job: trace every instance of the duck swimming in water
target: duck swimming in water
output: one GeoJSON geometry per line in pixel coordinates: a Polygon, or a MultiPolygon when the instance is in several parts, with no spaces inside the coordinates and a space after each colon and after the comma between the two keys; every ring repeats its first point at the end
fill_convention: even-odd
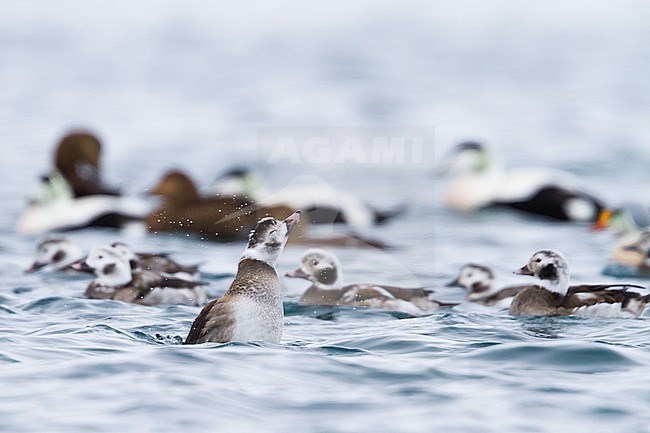
{"type": "Polygon", "coordinates": [[[370,284],[356,284],[344,285],[341,263],[335,255],[322,249],[310,249],[304,253],[300,267],[286,274],[287,277],[305,279],[313,283],[301,296],[301,302],[318,305],[331,306],[343,306],[373,308],[401,312],[417,316],[432,314],[441,307],[449,307],[457,305],[456,303],[445,303],[431,299],[432,290],[420,288],[404,288],[386,285],[370,284]]]}
{"type": "Polygon", "coordinates": [[[561,253],[551,250],[540,250],[534,254],[526,265],[516,271],[515,274],[534,276],[539,279],[539,283],[525,288],[517,293],[509,308],[509,314],[516,316],[554,316],[575,315],[587,317],[623,317],[634,318],[641,315],[650,299],[650,295],[642,295],[627,289],[632,287],[645,289],[644,287],[628,284],[614,284],[569,286],[570,278],[569,265],[561,253]]]}
{"type": "Polygon", "coordinates": [[[279,343],[282,337],[284,316],[283,305],[283,296],[275,265],[282,252],[291,232],[297,225],[300,218],[299,210],[283,221],[271,217],[262,218],[250,235],[247,246],[239,261],[237,275],[224,296],[207,304],[194,320],[184,344],[196,344],[210,342],[224,343],[233,341],[240,342],[262,342],[279,343]]]}
{"type": "Polygon", "coordinates": [[[92,299],[109,299],[144,305],[179,304],[197,306],[202,304],[207,300],[203,287],[206,283],[199,281],[191,281],[187,279],[174,277],[167,274],[144,270],[132,270],[131,265],[122,252],[113,247],[99,247],[92,250],[85,262],[74,265],[78,270],[88,270],[94,272],[97,278],[89,284],[85,292],[86,297],[92,299]]]}
{"type": "Polygon", "coordinates": [[[217,179],[212,188],[215,193],[244,196],[257,202],[264,206],[284,206],[303,209],[304,214],[303,219],[315,224],[326,224],[341,223],[357,229],[365,228],[385,223],[402,214],[405,210],[405,206],[400,206],[394,209],[386,210],[379,210],[369,205],[363,200],[348,192],[335,189],[323,182],[295,183],[271,193],[260,187],[261,181],[250,169],[243,167],[236,167],[227,171],[217,179]]]}
{"type": "Polygon", "coordinates": [[[447,157],[441,168],[441,172],[453,175],[445,190],[445,202],[450,208],[462,212],[470,212],[489,207],[503,207],[562,221],[594,222],[600,211],[604,206],[601,200],[579,189],[575,178],[569,174],[561,171],[541,168],[524,168],[505,170],[496,163],[492,156],[482,144],[472,141],[462,143],[455,147],[447,157]]]}
{"type": "Polygon", "coordinates": [[[466,301],[488,306],[508,307],[516,294],[527,286],[523,285],[500,288],[495,287],[495,276],[491,269],[485,266],[471,263],[462,266],[456,279],[447,284],[448,287],[460,287],[467,290],[466,301]]]}
{"type": "Polygon", "coordinates": [[[65,135],[56,148],[54,160],[54,167],[50,173],[41,177],[36,196],[31,199],[15,227],[18,232],[24,234],[36,234],[93,227],[123,228],[136,221],[140,221],[148,209],[146,203],[134,198],[120,196],[119,191],[106,185],[101,178],[100,164],[101,144],[98,138],[89,132],[76,131],[65,135]]]}

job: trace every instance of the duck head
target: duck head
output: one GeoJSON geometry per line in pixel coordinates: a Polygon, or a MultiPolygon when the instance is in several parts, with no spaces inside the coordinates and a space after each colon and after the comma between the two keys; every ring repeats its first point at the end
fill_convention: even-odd
{"type": "Polygon", "coordinates": [[[213,193],[222,195],[245,196],[253,200],[257,199],[260,187],[260,182],[257,176],[247,167],[233,167],[222,174],[216,179],[212,186],[213,193]]]}
{"type": "Polygon", "coordinates": [[[124,256],[124,258],[128,261],[132,271],[137,271],[141,270],[140,262],[136,254],[132,248],[126,244],[122,242],[115,242],[110,246],[113,248],[124,256]]]}
{"type": "Polygon", "coordinates": [[[521,275],[535,276],[541,280],[541,286],[552,292],[558,293],[562,295],[566,294],[568,290],[570,277],[568,262],[560,252],[552,250],[540,250],[533,254],[528,263],[513,273],[521,275]]]}
{"type": "Polygon", "coordinates": [[[121,252],[112,247],[99,247],[92,250],[85,262],[74,266],[93,271],[97,277],[96,281],[104,286],[115,287],[127,284],[132,280],[132,274],[131,267],[128,261],[121,252]]]}
{"type": "Polygon", "coordinates": [[[161,196],[166,202],[177,204],[193,201],[199,198],[198,190],[194,182],[184,173],[180,171],[174,170],[166,173],[154,187],[149,190],[149,194],[161,196]]]}
{"type": "Polygon", "coordinates": [[[339,289],[342,285],[342,278],[341,264],[337,257],[333,254],[321,249],[310,249],[304,253],[301,262],[301,266],[287,273],[286,277],[307,279],[320,288],[325,289],[339,289]]]}
{"type": "Polygon", "coordinates": [[[487,171],[495,165],[491,155],[481,143],[474,141],[466,141],[455,146],[444,158],[438,169],[439,174],[448,174],[477,173],[482,173],[487,171]]]}
{"type": "Polygon", "coordinates": [[[51,270],[62,270],[85,257],[81,247],[66,237],[58,236],[50,236],[44,238],[37,243],[35,262],[24,272],[29,273],[35,272],[48,266],[51,270]]]}
{"type": "Polygon", "coordinates": [[[240,259],[249,259],[263,261],[274,267],[277,260],[281,254],[291,232],[297,225],[300,220],[301,211],[297,211],[284,220],[279,220],[273,217],[266,217],[259,220],[255,229],[251,231],[246,249],[240,259]]]}
{"type": "Polygon", "coordinates": [[[456,279],[447,284],[447,287],[460,287],[466,289],[468,292],[468,297],[480,295],[488,293],[492,290],[495,277],[493,272],[487,267],[476,264],[470,263],[462,266],[456,279]]]}

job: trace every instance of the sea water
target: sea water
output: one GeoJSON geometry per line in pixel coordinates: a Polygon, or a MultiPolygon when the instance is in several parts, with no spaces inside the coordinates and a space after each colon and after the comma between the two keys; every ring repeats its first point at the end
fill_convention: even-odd
{"type": "MultiPolygon", "coordinates": [[[[586,188],[614,205],[632,199],[649,206],[650,158],[648,23],[650,8],[645,2],[556,2],[536,4],[502,0],[494,2],[342,2],[314,3],[253,1],[234,4],[202,2],[3,2],[0,6],[0,101],[0,198],[0,431],[13,432],[254,432],[650,432],[650,331],[647,312],[639,319],[513,318],[503,311],[463,305],[422,318],[389,312],[301,305],[298,299],[307,282],[281,278],[286,293],[284,334],[281,344],[229,344],[181,345],[199,308],[182,306],[148,307],[82,298],[88,278],[47,272],[25,275],[39,237],[16,234],[15,227],[38,178],[49,169],[56,140],[69,128],[84,127],[96,131],[104,142],[103,176],[129,195],[142,196],[169,167],[189,171],[204,190],[223,170],[241,163],[258,169],[269,191],[313,179],[360,196],[379,208],[406,205],[404,215],[381,227],[361,229],[361,233],[395,246],[389,250],[337,250],[346,281],[432,288],[445,301],[462,301],[462,290],[443,287],[466,261],[492,266],[501,285],[533,281],[511,275],[539,248],[555,248],[569,259],[573,281],[591,283],[620,281],[600,275],[615,241],[611,233],[590,233],[587,226],[551,222],[494,210],[462,216],[443,207],[444,179],[436,175],[436,160],[459,139],[484,139],[505,166],[547,166],[575,173],[586,188]],[[268,162],[269,149],[259,140],[261,128],[272,127],[277,132],[323,127],[338,136],[357,127],[393,127],[408,134],[415,126],[435,131],[424,160],[373,164],[356,161],[268,162]]],[[[170,235],[137,236],[104,229],[67,233],[86,249],[121,239],[141,251],[169,251],[182,263],[201,263],[210,296],[220,296],[229,286],[244,244],[223,245],[170,235]]],[[[297,266],[304,248],[288,247],[277,265],[280,276],[297,266]]]]}

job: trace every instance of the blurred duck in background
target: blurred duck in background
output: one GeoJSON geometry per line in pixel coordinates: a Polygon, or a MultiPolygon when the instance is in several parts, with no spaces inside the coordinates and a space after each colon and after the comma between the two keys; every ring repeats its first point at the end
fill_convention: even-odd
{"type": "Polygon", "coordinates": [[[647,229],[639,233],[637,241],[629,246],[624,247],[624,249],[630,252],[636,253],[640,258],[635,267],[636,272],[636,276],[644,278],[650,278],[650,229],[647,229]]]}
{"type": "Polygon", "coordinates": [[[495,306],[501,308],[507,308],[511,303],[515,295],[520,291],[524,289],[528,285],[510,286],[501,288],[495,287],[495,276],[492,270],[485,266],[471,263],[462,266],[456,279],[445,285],[448,287],[458,287],[463,288],[468,292],[464,300],[486,306],[495,306]]]}
{"type": "Polygon", "coordinates": [[[643,264],[647,257],[642,246],[646,243],[647,231],[650,226],[650,212],[640,204],[634,203],[629,203],[613,209],[603,209],[600,213],[598,219],[592,226],[592,230],[597,231],[612,229],[618,239],[613,248],[610,260],[602,272],[605,275],[620,277],[641,277],[650,275],[643,270],[643,264]]]}
{"type": "MultiPolygon", "coordinates": [[[[148,232],[170,232],[198,236],[202,239],[222,242],[245,241],[250,231],[254,229],[259,219],[266,216],[273,216],[277,218],[285,218],[293,213],[293,208],[284,204],[268,205],[259,205],[245,195],[241,194],[221,193],[209,196],[200,193],[194,181],[185,173],[177,170],[173,170],[166,173],[162,178],[148,193],[162,197],[161,205],[148,215],[145,220],[148,232]]],[[[292,233],[287,244],[300,244],[321,245],[356,248],[374,248],[385,249],[388,247],[380,241],[365,238],[354,233],[336,234],[322,237],[312,236],[308,228],[309,218],[304,218],[292,233]]]]}
{"type": "Polygon", "coordinates": [[[308,304],[328,306],[344,306],[380,309],[405,313],[417,316],[428,315],[433,313],[441,307],[454,307],[458,303],[447,303],[434,300],[430,297],[434,290],[422,288],[404,288],[392,286],[372,284],[356,284],[344,285],[342,267],[338,258],[332,253],[319,249],[310,249],[304,253],[299,267],[289,272],[285,276],[292,278],[299,278],[311,281],[311,285],[302,295],[300,301],[308,304]]]}
{"type": "Polygon", "coordinates": [[[101,144],[97,137],[87,132],[72,132],[63,137],[57,146],[54,157],[54,167],[50,173],[41,177],[36,197],[31,200],[19,220],[16,228],[19,233],[28,234],[36,234],[54,231],[78,229],[88,227],[98,227],[121,228],[132,222],[140,220],[147,211],[146,203],[139,200],[120,196],[117,189],[108,186],[102,181],[100,166],[101,144]]]}
{"type": "Polygon", "coordinates": [[[129,261],[122,252],[113,247],[98,247],[92,250],[84,262],[78,262],[73,266],[77,269],[95,273],[96,279],[89,284],[85,292],[86,297],[92,299],[109,299],[144,305],[179,304],[194,306],[202,305],[207,299],[203,286],[208,283],[176,277],[168,274],[146,270],[133,270],[129,261]]]}
{"type": "Polygon", "coordinates": [[[276,192],[272,193],[262,188],[262,181],[253,171],[245,167],[236,167],[227,171],[216,179],[211,188],[214,193],[244,196],[265,206],[285,206],[289,208],[299,208],[308,213],[309,221],[314,224],[345,224],[351,227],[359,229],[366,228],[387,222],[403,213],[407,209],[403,206],[388,210],[379,210],[369,205],[357,196],[344,191],[334,189],[325,183],[294,184],[288,185],[276,192]]]}
{"type": "Polygon", "coordinates": [[[168,253],[136,252],[128,245],[123,242],[115,242],[110,246],[117,251],[121,252],[128,261],[133,271],[139,271],[143,270],[163,273],[179,277],[186,277],[192,279],[196,279],[199,275],[199,264],[187,265],[183,265],[170,258],[168,253]]]}
{"type": "Polygon", "coordinates": [[[32,273],[41,270],[59,271],[68,272],[77,272],[78,270],[74,269],[72,265],[86,257],[82,248],[70,239],[63,236],[48,236],[41,239],[37,244],[35,261],[24,273],[32,273]]]}
{"type": "Polygon", "coordinates": [[[601,200],[577,188],[578,181],[568,173],[557,170],[541,168],[523,168],[504,170],[481,143],[470,141],[458,144],[446,157],[439,170],[441,174],[448,174],[452,177],[446,188],[445,195],[446,204],[452,209],[462,212],[473,212],[483,208],[494,206],[505,207],[528,213],[562,221],[594,222],[604,206],[601,200]]]}

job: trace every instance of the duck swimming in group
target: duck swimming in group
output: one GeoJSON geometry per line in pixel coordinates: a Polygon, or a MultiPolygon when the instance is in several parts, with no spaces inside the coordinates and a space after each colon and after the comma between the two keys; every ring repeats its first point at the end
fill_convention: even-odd
{"type": "Polygon", "coordinates": [[[539,280],[539,284],[531,285],[518,292],[515,296],[509,308],[509,314],[516,316],[557,316],[574,315],[588,317],[618,317],[635,318],[641,315],[650,299],[650,295],[642,295],[637,292],[627,290],[632,287],[644,289],[644,287],[628,284],[579,285],[570,287],[570,275],[568,262],[561,253],[553,250],[540,250],[533,254],[528,263],[514,272],[520,275],[536,276],[539,280]]]}
{"type": "Polygon", "coordinates": [[[283,296],[279,278],[275,269],[276,262],[281,254],[291,232],[297,225],[300,219],[300,211],[297,211],[283,221],[270,217],[262,218],[250,235],[246,248],[239,261],[237,275],[224,296],[207,304],[195,319],[184,344],[196,344],[210,342],[224,343],[229,342],[262,342],[279,343],[282,337],[284,313],[283,308],[283,296]]]}
{"type": "Polygon", "coordinates": [[[342,268],[339,259],[333,254],[321,249],[310,249],[303,254],[300,267],[287,273],[286,277],[306,279],[313,284],[302,294],[300,301],[309,304],[328,306],[345,306],[380,309],[405,313],[417,316],[432,314],[441,307],[449,307],[457,305],[456,303],[445,303],[431,299],[432,290],[420,288],[404,288],[384,285],[370,284],[358,284],[344,285],[343,280],[342,268]]]}
{"type": "Polygon", "coordinates": [[[111,246],[123,254],[128,261],[133,271],[138,271],[143,270],[164,273],[169,275],[178,276],[182,274],[190,278],[195,278],[199,272],[199,264],[189,265],[182,265],[170,258],[168,253],[151,253],[135,252],[130,246],[123,242],[114,242],[111,246]]]}
{"type": "Polygon", "coordinates": [[[212,187],[213,192],[220,194],[230,194],[244,196],[259,203],[263,206],[286,206],[290,208],[301,208],[305,214],[303,218],[314,224],[326,224],[341,223],[357,229],[361,229],[385,223],[405,212],[405,206],[400,206],[394,209],[386,210],[379,210],[369,205],[363,200],[348,192],[334,189],[323,182],[313,182],[291,184],[275,192],[271,193],[260,187],[261,182],[251,169],[244,167],[234,167],[218,177],[212,187]]]}
{"type": "Polygon", "coordinates": [[[130,263],[121,251],[113,247],[98,247],[93,249],[84,262],[74,265],[77,269],[95,272],[96,279],[89,284],[85,292],[86,297],[92,299],[109,299],[150,306],[165,304],[181,304],[193,306],[202,305],[206,300],[206,295],[202,286],[207,283],[171,276],[167,274],[144,270],[132,270],[130,263]]]}
{"type": "Polygon", "coordinates": [[[466,301],[487,306],[496,306],[502,308],[509,307],[515,295],[527,286],[523,285],[500,288],[495,287],[495,276],[492,270],[485,266],[471,263],[462,266],[456,279],[447,284],[447,287],[459,287],[464,288],[468,292],[465,298],[466,301]]]}
{"type": "Polygon", "coordinates": [[[70,239],[64,236],[56,235],[51,235],[43,238],[39,241],[36,247],[36,255],[35,260],[31,266],[24,272],[31,273],[41,270],[45,270],[69,272],[76,272],[72,265],[85,258],[85,253],[81,247],[70,239]]]}
{"type": "Polygon", "coordinates": [[[74,131],[64,136],[57,146],[54,158],[54,167],[51,172],[41,177],[36,196],[31,199],[16,226],[17,232],[25,234],[38,234],[48,232],[69,230],[92,227],[122,228],[141,219],[148,209],[147,204],[138,199],[120,196],[119,191],[106,185],[102,180],[100,167],[101,143],[94,134],[84,131],[74,131]]]}
{"type": "Polygon", "coordinates": [[[470,212],[493,206],[510,208],[523,212],[563,221],[594,222],[604,205],[600,199],[579,189],[575,178],[569,174],[558,170],[539,168],[522,168],[505,170],[498,165],[484,145],[473,141],[458,144],[446,158],[439,171],[453,175],[445,190],[445,202],[450,208],[462,212],[470,212]]]}

